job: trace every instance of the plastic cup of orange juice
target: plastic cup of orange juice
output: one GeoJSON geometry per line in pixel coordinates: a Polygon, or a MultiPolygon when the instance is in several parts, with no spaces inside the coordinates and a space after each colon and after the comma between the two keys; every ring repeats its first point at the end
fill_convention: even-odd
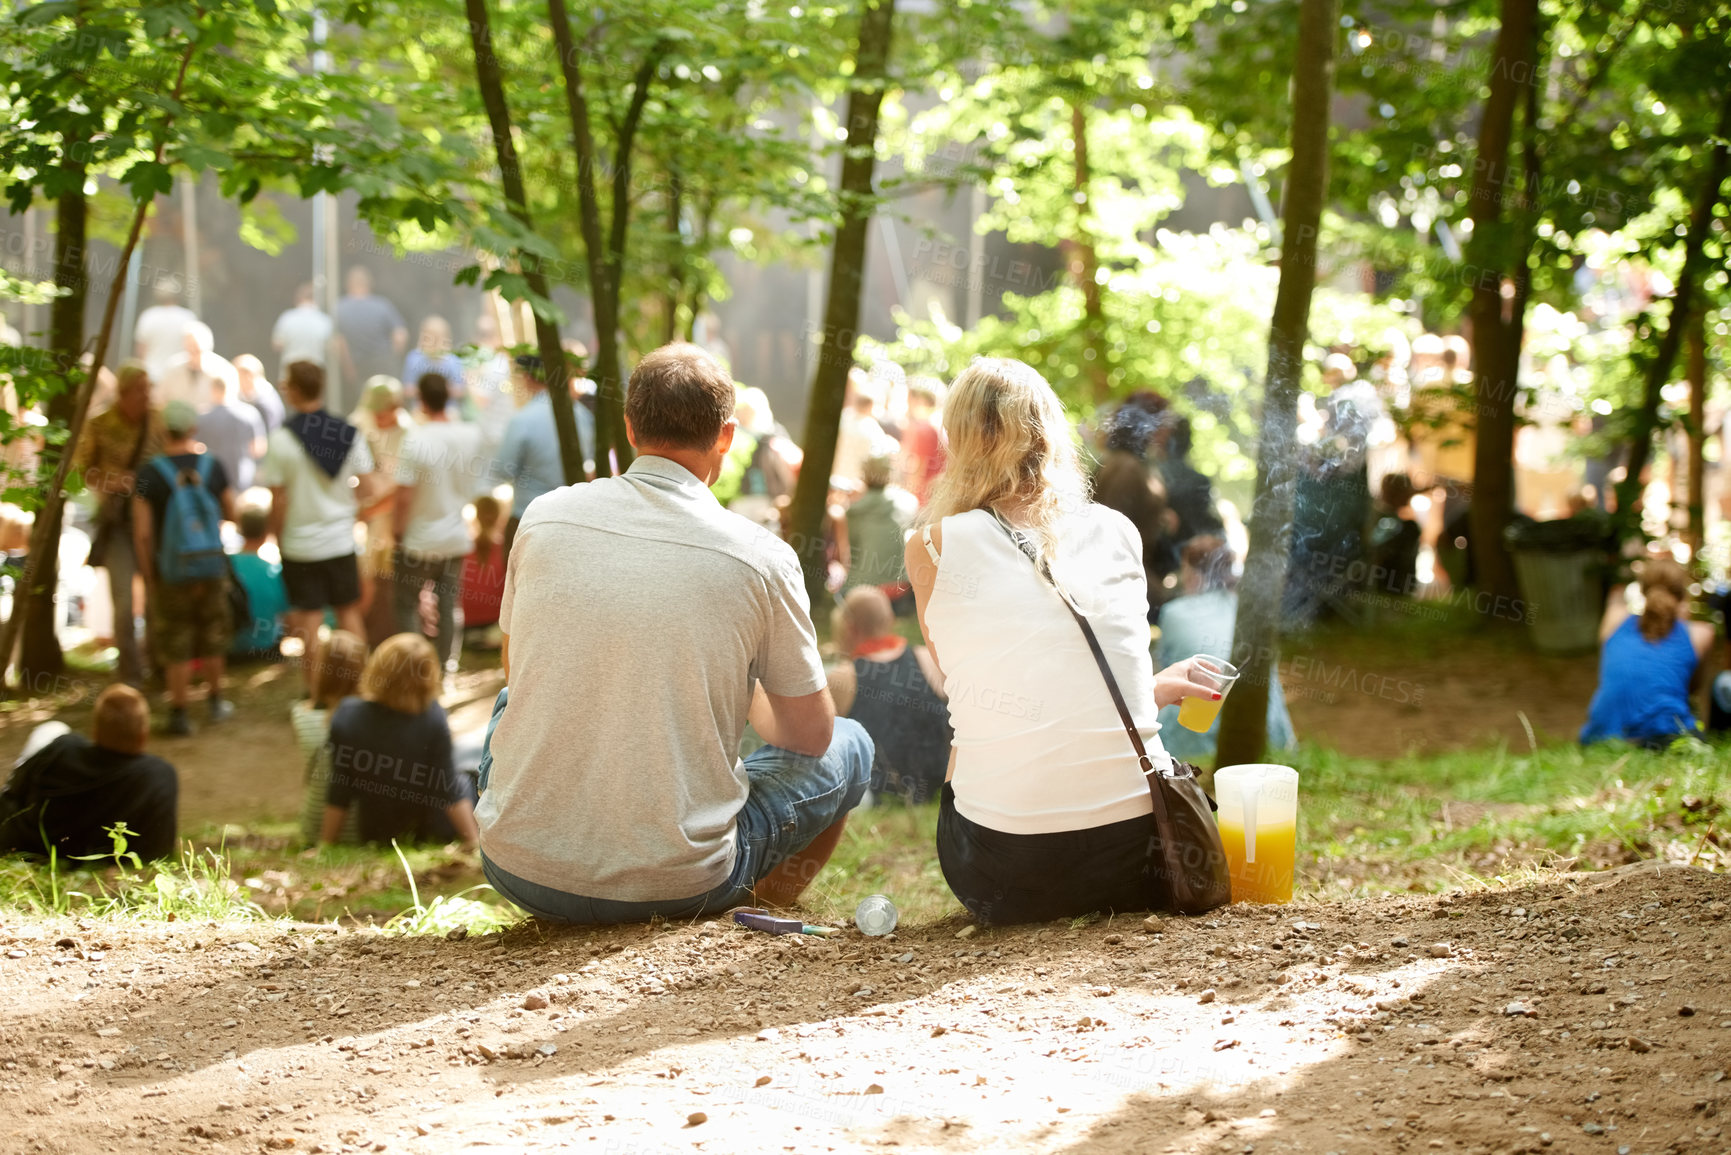
{"type": "Polygon", "coordinates": [[[1178,723],[1188,729],[1201,733],[1207,733],[1215,723],[1227,694],[1240,675],[1239,669],[1225,659],[1208,655],[1197,655],[1192,661],[1190,680],[1213,688],[1220,696],[1214,699],[1193,696],[1182,699],[1179,710],[1178,723]]]}
{"type": "Polygon", "coordinates": [[[1234,902],[1287,903],[1292,899],[1295,864],[1298,773],[1290,767],[1272,764],[1247,764],[1220,768],[1215,775],[1215,790],[1219,809],[1216,815],[1230,876],[1231,897],[1234,902]]]}

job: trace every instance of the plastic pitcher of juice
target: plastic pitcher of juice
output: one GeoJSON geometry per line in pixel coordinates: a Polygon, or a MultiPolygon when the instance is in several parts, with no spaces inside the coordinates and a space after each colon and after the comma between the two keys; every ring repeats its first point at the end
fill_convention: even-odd
{"type": "Polygon", "coordinates": [[[1233,902],[1284,903],[1291,901],[1294,880],[1298,774],[1293,768],[1273,764],[1248,764],[1220,768],[1214,780],[1218,806],[1217,820],[1229,868],[1233,902]]]}

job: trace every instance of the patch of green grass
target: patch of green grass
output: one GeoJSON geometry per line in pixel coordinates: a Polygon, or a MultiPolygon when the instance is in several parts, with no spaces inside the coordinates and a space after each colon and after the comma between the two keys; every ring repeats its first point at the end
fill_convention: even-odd
{"type": "Polygon", "coordinates": [[[46,862],[18,857],[0,858],[0,908],[37,916],[67,915],[152,921],[201,920],[252,921],[266,916],[233,879],[225,849],[183,844],[178,860],[145,865],[128,847],[129,831],[123,823],[109,830],[113,843],[111,854],[64,860],[53,854],[46,862]]]}
{"type": "Polygon", "coordinates": [[[850,817],[842,839],[830,861],[812,883],[801,903],[812,919],[836,925],[850,920],[859,901],[872,894],[883,893],[896,905],[901,924],[914,925],[932,922],[963,911],[942,877],[934,852],[938,805],[933,802],[922,806],[891,805],[855,811],[850,817]]]}
{"type": "MultiPolygon", "coordinates": [[[[1723,845],[1726,810],[1731,808],[1731,750],[1685,741],[1662,753],[1624,747],[1556,745],[1518,752],[1503,748],[1387,760],[1351,759],[1317,747],[1304,747],[1290,759],[1300,772],[1299,891],[1326,898],[1497,884],[1552,865],[1592,870],[1652,856],[1731,870],[1731,845],[1723,845]]],[[[159,919],[288,917],[315,922],[375,923],[405,934],[443,934],[460,927],[484,932],[519,920],[520,914],[487,889],[475,856],[440,846],[303,848],[291,824],[207,828],[190,842],[177,862],[142,867],[120,849],[105,862],[47,863],[0,858],[0,912],[159,919]]],[[[804,896],[803,915],[811,923],[845,924],[862,898],[880,892],[895,902],[904,925],[924,925],[963,914],[941,875],[935,856],[936,803],[918,807],[888,806],[853,813],[837,851],[804,896]]]]}
{"type": "Polygon", "coordinates": [[[1490,879],[1535,863],[1566,863],[1578,869],[1601,868],[1652,856],[1691,862],[1717,870],[1731,866],[1731,856],[1720,848],[1717,821],[1731,802],[1731,751],[1685,740],[1666,752],[1652,752],[1614,744],[1585,747],[1557,744],[1519,753],[1498,749],[1378,761],[1345,758],[1327,751],[1306,748],[1293,760],[1300,772],[1300,879],[1310,891],[1332,895],[1390,890],[1433,890],[1490,879]]]}

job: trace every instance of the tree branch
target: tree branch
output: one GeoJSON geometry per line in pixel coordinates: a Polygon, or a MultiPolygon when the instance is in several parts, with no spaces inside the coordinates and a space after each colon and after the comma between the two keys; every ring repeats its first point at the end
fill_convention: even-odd
{"type": "Polygon", "coordinates": [[[658,40],[649,50],[634,77],[632,99],[617,135],[613,167],[613,201],[606,258],[610,267],[609,274],[615,283],[620,284],[629,216],[629,195],[631,154],[641,119],[658,66],[668,47],[667,42],[658,40]]]}

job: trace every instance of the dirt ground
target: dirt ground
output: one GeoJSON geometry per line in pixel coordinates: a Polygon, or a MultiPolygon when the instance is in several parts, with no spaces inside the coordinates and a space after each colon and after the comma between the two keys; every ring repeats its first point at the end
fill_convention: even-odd
{"type": "Polygon", "coordinates": [[[1511,749],[1528,750],[1530,741],[1575,741],[1597,683],[1597,654],[1563,657],[1539,655],[1514,631],[1488,631],[1479,635],[1428,636],[1331,633],[1282,643],[1281,677],[1296,732],[1302,741],[1314,741],[1351,756],[1388,759],[1414,752],[1429,754],[1507,743],[1511,749]]]}
{"type": "Polygon", "coordinates": [[[26,1153],[120,1152],[791,1151],[1281,1152],[1721,1152],[1731,1150],[1731,997],[1725,964],[1731,879],[1650,862],[1599,875],[1559,875],[1507,892],[1222,910],[1205,918],[992,930],[945,922],[890,938],[778,939],[719,923],[578,931],[527,926],[504,935],[454,942],[284,924],[214,927],[16,923],[0,928],[0,1090],[8,1095],[0,1151],[26,1153]]]}

